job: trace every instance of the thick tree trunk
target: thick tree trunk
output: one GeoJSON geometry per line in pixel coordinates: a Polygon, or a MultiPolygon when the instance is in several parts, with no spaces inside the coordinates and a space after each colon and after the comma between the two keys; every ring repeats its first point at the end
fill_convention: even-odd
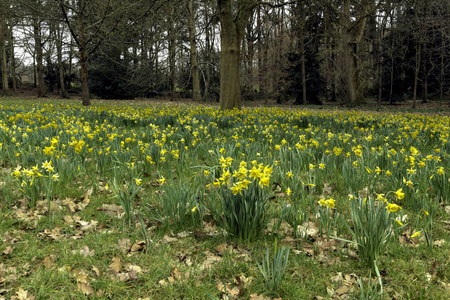
{"type": "Polygon", "coordinates": [[[236,108],[241,109],[241,100],[240,79],[239,75],[241,43],[242,37],[250,16],[255,8],[255,2],[251,0],[238,0],[238,9],[234,15],[233,11],[233,0],[218,0],[219,16],[221,27],[220,39],[221,43],[220,81],[220,106],[222,110],[236,108]]]}
{"type": "Polygon", "coordinates": [[[81,95],[82,105],[87,106],[91,104],[90,100],[88,83],[88,79],[87,58],[87,54],[85,50],[84,49],[80,49],[80,76],[82,87],[81,95]]]}
{"type": "MultiPolygon", "coordinates": [[[[84,10],[81,9],[78,14],[78,26],[79,36],[78,41],[79,55],[80,73],[80,77],[82,88],[81,94],[82,106],[90,106],[91,102],[90,101],[89,89],[88,84],[88,70],[87,65],[88,55],[87,50],[85,47],[86,42],[84,21],[84,10]]],[[[82,1],[79,1],[79,7],[83,7],[81,4],[82,1]]]]}
{"type": "Polygon", "coordinates": [[[342,7],[343,11],[342,26],[342,45],[344,69],[344,78],[347,100],[351,104],[357,104],[357,92],[355,78],[356,72],[354,63],[353,52],[353,44],[350,30],[351,26],[350,15],[350,0],[343,0],[343,4],[342,7]]]}
{"type": "Polygon", "coordinates": [[[195,33],[195,12],[193,8],[193,0],[188,0],[188,24],[190,44],[191,63],[192,83],[193,88],[192,89],[192,97],[194,101],[200,101],[201,97],[199,73],[197,55],[197,49],[195,33]]]}
{"type": "Polygon", "coordinates": [[[342,45],[344,68],[344,79],[347,96],[347,101],[352,105],[357,105],[363,100],[363,96],[356,64],[357,46],[363,35],[368,16],[368,12],[373,8],[373,1],[364,1],[359,14],[354,22],[351,21],[350,0],[342,0],[342,45]]]}
{"type": "Polygon", "coordinates": [[[220,107],[222,110],[226,109],[241,108],[241,96],[239,70],[240,66],[240,42],[242,37],[237,35],[236,30],[229,30],[222,28],[221,35],[221,50],[220,73],[220,107]]]}

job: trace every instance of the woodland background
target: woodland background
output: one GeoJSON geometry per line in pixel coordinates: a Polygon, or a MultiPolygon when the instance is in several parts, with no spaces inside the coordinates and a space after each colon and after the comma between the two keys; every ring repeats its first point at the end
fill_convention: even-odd
{"type": "Polygon", "coordinates": [[[123,99],[163,97],[173,100],[179,98],[221,102],[221,108],[240,108],[241,100],[275,100],[279,103],[320,104],[325,101],[333,101],[356,105],[368,99],[392,104],[407,99],[425,102],[431,100],[450,101],[450,1],[434,0],[398,0],[394,1],[358,0],[305,0],[291,1],[269,0],[138,0],[0,0],[0,26],[1,88],[4,95],[33,88],[39,98],[55,92],[66,98],[72,93],[80,94],[84,105],[90,105],[90,98],[123,99]]]}

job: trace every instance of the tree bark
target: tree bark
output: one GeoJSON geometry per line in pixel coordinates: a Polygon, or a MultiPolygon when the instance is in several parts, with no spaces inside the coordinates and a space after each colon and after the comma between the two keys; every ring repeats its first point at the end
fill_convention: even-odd
{"type": "Polygon", "coordinates": [[[6,18],[3,7],[0,7],[1,10],[0,15],[0,45],[1,63],[2,83],[2,87],[3,91],[9,91],[8,76],[7,66],[6,45],[6,22],[5,18],[6,18]]]}
{"type": "Polygon", "coordinates": [[[171,89],[170,96],[170,101],[173,101],[175,97],[176,89],[176,74],[175,70],[176,64],[175,60],[176,56],[176,45],[175,30],[174,25],[175,27],[174,21],[172,18],[170,21],[168,35],[169,45],[168,43],[169,58],[169,62],[170,84],[171,89]]]}
{"type": "Polygon", "coordinates": [[[62,57],[62,32],[60,25],[61,24],[57,24],[56,32],[57,38],[56,43],[57,53],[57,57],[59,73],[60,93],[61,98],[66,98],[67,96],[64,79],[64,69],[62,57]]]}
{"type": "Polygon", "coordinates": [[[192,97],[194,101],[200,101],[201,97],[199,73],[197,55],[197,49],[195,33],[195,12],[193,8],[193,0],[188,0],[188,24],[190,44],[191,63],[192,83],[192,97]]]}
{"type": "Polygon", "coordinates": [[[11,58],[11,74],[12,86],[13,92],[16,92],[17,88],[16,77],[15,67],[16,69],[15,60],[15,56],[14,39],[12,27],[12,24],[9,31],[10,35],[9,36],[10,51],[11,58]]]}
{"type": "Polygon", "coordinates": [[[368,16],[368,12],[373,8],[373,1],[363,1],[360,12],[354,22],[351,22],[350,0],[342,0],[342,19],[341,23],[342,29],[342,41],[344,68],[344,79],[347,97],[347,101],[352,105],[358,105],[363,99],[363,94],[359,83],[359,79],[356,62],[357,46],[362,37],[368,16]]]}
{"type": "Polygon", "coordinates": [[[220,109],[225,110],[236,108],[241,109],[241,96],[239,70],[240,66],[240,62],[241,42],[246,25],[247,26],[248,20],[253,11],[256,6],[255,2],[251,0],[239,0],[237,6],[237,11],[233,13],[233,0],[218,0],[219,16],[221,27],[220,39],[221,43],[220,81],[220,109]]]}
{"type": "MultiPolygon", "coordinates": [[[[89,94],[88,79],[88,70],[87,66],[88,54],[86,48],[86,42],[84,22],[84,9],[80,9],[78,16],[78,27],[79,37],[78,42],[79,52],[80,74],[80,78],[82,87],[81,98],[83,106],[89,106],[91,103],[89,94]]],[[[83,1],[79,0],[79,7],[82,8],[83,6],[83,1]]]]}
{"type": "Polygon", "coordinates": [[[37,82],[37,87],[38,97],[44,97],[46,93],[45,88],[44,78],[43,61],[43,48],[41,32],[41,22],[36,14],[33,18],[33,25],[35,45],[36,60],[37,82]]]}

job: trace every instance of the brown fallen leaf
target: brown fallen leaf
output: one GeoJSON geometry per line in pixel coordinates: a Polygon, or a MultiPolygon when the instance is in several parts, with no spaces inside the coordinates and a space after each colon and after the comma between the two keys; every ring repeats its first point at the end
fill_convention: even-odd
{"type": "Polygon", "coordinates": [[[87,193],[86,192],[85,197],[81,202],[77,203],[75,209],[78,211],[84,210],[89,204],[90,203],[90,199],[89,198],[90,194],[87,193]]]}
{"type": "Polygon", "coordinates": [[[76,215],[67,215],[63,216],[63,219],[66,224],[70,225],[75,223],[81,220],[81,217],[80,217],[76,215]]]}
{"type": "Polygon", "coordinates": [[[184,238],[190,235],[190,233],[185,231],[177,233],[177,236],[180,238],[184,238]]]}
{"type": "Polygon", "coordinates": [[[85,257],[89,256],[93,257],[94,255],[94,250],[90,250],[88,246],[84,246],[83,248],[77,251],[78,250],[72,250],[72,253],[75,254],[79,254],[85,257]]]}
{"type": "Polygon", "coordinates": [[[50,256],[45,256],[44,261],[43,259],[43,264],[46,269],[50,269],[54,267],[55,267],[55,263],[54,263],[56,259],[55,255],[48,255],[50,256]]]}
{"type": "Polygon", "coordinates": [[[171,243],[176,242],[179,240],[176,238],[172,238],[167,235],[164,236],[162,241],[165,243],[171,243]]]}
{"type": "Polygon", "coordinates": [[[69,212],[74,213],[76,212],[76,205],[74,201],[72,200],[74,199],[67,198],[62,201],[62,205],[66,207],[69,212]]]}
{"type": "Polygon", "coordinates": [[[89,222],[80,220],[76,223],[80,226],[80,230],[84,232],[85,231],[95,231],[98,224],[98,221],[96,220],[92,220],[89,222]]]}
{"type": "Polygon", "coordinates": [[[131,247],[130,252],[138,252],[143,250],[146,244],[146,242],[142,240],[143,241],[136,241],[131,247]]]}
{"type": "Polygon", "coordinates": [[[9,255],[13,252],[14,248],[15,247],[7,246],[2,252],[3,255],[7,256],[9,255]]]}
{"type": "Polygon", "coordinates": [[[78,290],[82,292],[84,294],[88,296],[90,296],[94,294],[94,289],[88,284],[90,283],[80,282],[78,283],[77,284],[78,290]]]}
{"type": "Polygon", "coordinates": [[[109,268],[113,270],[115,274],[118,274],[121,270],[122,272],[122,268],[121,259],[119,257],[115,257],[111,260],[113,261],[109,266],[109,268]]]}
{"type": "Polygon", "coordinates": [[[213,248],[218,252],[219,255],[223,255],[228,252],[231,252],[233,249],[234,248],[226,243],[223,243],[213,248]]]}
{"type": "Polygon", "coordinates": [[[319,232],[319,228],[317,223],[315,222],[309,221],[305,223],[297,226],[297,233],[300,237],[304,238],[307,237],[313,240],[315,240],[317,237],[319,232]]]}
{"type": "Polygon", "coordinates": [[[335,294],[339,295],[340,296],[341,296],[348,292],[349,288],[350,287],[343,285],[345,286],[342,286],[335,290],[335,294]]]}
{"type": "Polygon", "coordinates": [[[118,247],[123,253],[127,253],[129,250],[131,246],[131,241],[128,239],[123,238],[125,239],[120,239],[118,242],[118,247]]]}
{"type": "Polygon", "coordinates": [[[96,277],[100,277],[101,276],[101,272],[100,271],[97,267],[93,266],[92,269],[92,270],[95,274],[96,277]]]}
{"type": "Polygon", "coordinates": [[[249,299],[254,300],[271,300],[271,298],[270,297],[266,297],[262,294],[258,295],[257,293],[252,293],[254,294],[251,294],[249,299]]]}
{"type": "Polygon", "coordinates": [[[119,218],[119,217],[123,215],[124,211],[122,207],[115,204],[103,204],[101,207],[97,208],[97,211],[101,211],[107,214],[108,215],[119,218]]]}
{"type": "Polygon", "coordinates": [[[232,295],[236,297],[238,296],[240,292],[239,288],[235,286],[233,288],[230,282],[225,286],[222,282],[218,282],[216,285],[216,287],[219,291],[223,293],[232,295]]]}
{"type": "Polygon", "coordinates": [[[24,290],[21,288],[17,291],[15,295],[11,297],[11,300],[34,300],[35,298],[36,297],[28,293],[28,291],[24,290]]]}

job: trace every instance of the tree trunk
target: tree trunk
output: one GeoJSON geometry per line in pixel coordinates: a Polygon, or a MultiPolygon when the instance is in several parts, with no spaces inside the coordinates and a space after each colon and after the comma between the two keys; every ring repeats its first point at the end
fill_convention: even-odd
{"type": "Polygon", "coordinates": [[[421,45],[420,43],[416,43],[416,51],[415,55],[416,61],[414,71],[414,82],[413,101],[413,108],[417,108],[416,107],[417,89],[418,83],[419,72],[421,60],[421,45]]]}
{"type": "Polygon", "coordinates": [[[82,87],[81,95],[82,105],[84,106],[88,106],[91,104],[90,100],[88,82],[88,78],[87,59],[87,55],[86,51],[82,48],[80,50],[80,76],[82,87]]]}
{"type": "Polygon", "coordinates": [[[17,88],[16,77],[15,67],[16,68],[15,62],[14,43],[14,38],[13,33],[12,26],[11,24],[10,33],[10,37],[9,35],[10,41],[9,39],[10,46],[11,64],[11,75],[13,92],[16,92],[17,88]]]}
{"type": "Polygon", "coordinates": [[[237,14],[233,14],[232,0],[218,0],[219,16],[221,27],[220,39],[221,43],[220,81],[220,108],[223,110],[236,108],[241,109],[241,96],[239,70],[240,66],[240,61],[241,41],[250,16],[255,8],[255,3],[251,0],[239,0],[237,14]]]}
{"type": "MultiPolygon", "coordinates": [[[[78,16],[78,24],[79,36],[78,41],[79,53],[80,77],[82,88],[81,94],[82,106],[90,106],[91,102],[90,101],[89,89],[88,84],[88,70],[87,65],[88,55],[85,44],[86,42],[84,21],[84,10],[80,9],[78,16]]],[[[82,2],[83,1],[79,1],[79,7],[83,7],[82,2]]]]}
{"type": "Polygon", "coordinates": [[[7,62],[6,49],[6,19],[5,21],[6,16],[4,14],[3,7],[0,7],[2,10],[0,13],[0,45],[1,64],[2,82],[2,87],[3,91],[7,91],[9,90],[8,79],[7,62]]]}
{"type": "Polygon", "coordinates": [[[344,67],[344,79],[347,98],[348,102],[353,105],[357,103],[357,94],[355,78],[356,72],[354,63],[353,50],[353,44],[350,29],[351,25],[350,16],[350,0],[343,0],[343,4],[342,35],[344,67]]]}
{"type": "Polygon", "coordinates": [[[33,21],[33,25],[35,45],[36,60],[37,82],[38,93],[37,96],[38,98],[46,96],[46,90],[44,81],[43,58],[43,49],[41,31],[41,26],[39,18],[40,17],[34,16],[33,21]]]}
{"type": "Polygon", "coordinates": [[[192,76],[192,97],[194,101],[200,101],[201,97],[199,73],[197,55],[197,49],[195,33],[195,12],[193,8],[193,0],[188,0],[188,24],[190,44],[191,64],[192,70],[191,68],[192,76]]]}
{"type": "Polygon", "coordinates": [[[242,37],[236,33],[235,27],[226,29],[223,26],[220,34],[221,40],[221,50],[220,73],[220,107],[222,110],[226,109],[241,108],[241,96],[239,72],[240,64],[240,42],[242,37]]]}
{"type": "Polygon", "coordinates": [[[358,105],[363,99],[363,94],[360,85],[356,62],[357,46],[362,37],[368,16],[368,11],[370,11],[373,6],[373,1],[363,1],[359,14],[353,23],[351,21],[350,4],[350,0],[342,0],[342,45],[343,51],[344,73],[344,79],[347,96],[347,101],[352,105],[358,105]]]}
{"type": "Polygon", "coordinates": [[[64,80],[64,69],[62,57],[62,31],[59,24],[57,24],[56,32],[57,38],[56,44],[57,52],[57,57],[59,73],[60,93],[61,98],[66,98],[67,96],[64,80]]]}
{"type": "Polygon", "coordinates": [[[167,39],[168,39],[169,70],[170,76],[170,101],[174,101],[175,97],[176,89],[176,74],[175,70],[176,64],[175,58],[176,60],[176,39],[175,34],[176,36],[175,22],[172,17],[171,17],[169,25],[168,35],[167,39]]]}
{"type": "Polygon", "coordinates": [[[260,96],[266,95],[265,94],[264,71],[264,54],[262,38],[262,25],[263,27],[261,16],[261,9],[262,8],[258,7],[257,12],[257,36],[258,44],[257,42],[258,64],[258,91],[260,96]]]}
{"type": "Polygon", "coordinates": [[[302,103],[300,104],[306,104],[307,102],[307,95],[306,76],[305,55],[305,34],[304,36],[305,23],[304,10],[302,7],[302,18],[300,26],[300,34],[299,38],[300,46],[301,66],[301,70],[302,74],[301,73],[302,89],[302,103]]]}

